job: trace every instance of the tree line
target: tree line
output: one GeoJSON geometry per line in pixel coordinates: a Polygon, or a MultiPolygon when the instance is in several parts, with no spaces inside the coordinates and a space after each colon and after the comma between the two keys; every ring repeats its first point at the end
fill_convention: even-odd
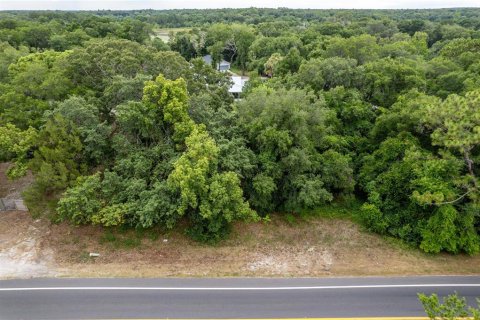
{"type": "Polygon", "coordinates": [[[405,10],[304,10],[252,8],[248,9],[105,12],[0,12],[0,161],[10,161],[9,177],[20,177],[31,169],[36,180],[24,196],[34,210],[52,210],[54,220],[68,220],[74,223],[145,228],[156,226],[171,228],[184,221],[191,236],[201,241],[216,241],[227,235],[232,222],[239,219],[258,220],[273,212],[293,213],[326,205],[334,201],[363,201],[360,218],[369,230],[399,238],[428,252],[477,253],[480,249],[480,208],[477,164],[480,158],[480,9],[405,10]],[[214,64],[223,59],[251,78],[239,102],[229,94],[230,78],[202,60],[204,54],[211,54],[214,64]],[[167,44],[155,36],[156,27],[192,27],[172,34],[167,44]],[[177,25],[167,19],[179,18],[177,25]]]}

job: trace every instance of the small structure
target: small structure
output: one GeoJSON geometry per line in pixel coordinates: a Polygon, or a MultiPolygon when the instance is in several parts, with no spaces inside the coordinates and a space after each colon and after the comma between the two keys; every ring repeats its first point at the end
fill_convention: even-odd
{"type": "Polygon", "coordinates": [[[221,62],[217,64],[217,70],[219,70],[221,72],[225,72],[230,70],[230,63],[224,60],[221,60],[223,61],[219,61],[221,62]]]}
{"type": "Polygon", "coordinates": [[[28,209],[25,204],[23,200],[19,199],[15,200],[14,201],[16,210],[21,211],[28,211],[28,209]]]}
{"type": "Polygon", "coordinates": [[[25,205],[23,201],[24,200],[18,199],[0,198],[0,211],[8,211],[13,210],[24,211],[28,211],[28,209],[25,205]]]}
{"type": "MultiPolygon", "coordinates": [[[[221,72],[226,72],[230,70],[230,64],[228,61],[222,60],[218,63],[216,65],[216,70],[220,71],[221,72]]],[[[206,55],[202,57],[205,63],[212,66],[212,64],[213,60],[211,55],[206,55]]]]}
{"type": "Polygon", "coordinates": [[[212,65],[212,56],[210,55],[206,55],[202,57],[202,58],[205,63],[205,64],[212,65]]]}
{"type": "Polygon", "coordinates": [[[229,90],[229,92],[233,94],[236,99],[240,99],[240,95],[243,91],[245,85],[248,81],[249,79],[248,77],[236,76],[231,76],[233,83],[229,90]]]}

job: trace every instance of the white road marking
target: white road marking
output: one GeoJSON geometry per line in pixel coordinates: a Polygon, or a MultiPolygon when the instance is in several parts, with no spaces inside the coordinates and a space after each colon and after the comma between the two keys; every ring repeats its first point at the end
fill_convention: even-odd
{"type": "Polygon", "coordinates": [[[157,291],[259,291],[282,290],[321,290],[344,289],[370,289],[393,288],[418,288],[441,287],[480,287],[480,283],[476,284],[407,284],[373,285],[359,285],[337,286],[302,286],[280,287],[122,287],[118,286],[108,287],[20,287],[0,288],[0,291],[45,291],[68,290],[118,290],[157,291]]]}

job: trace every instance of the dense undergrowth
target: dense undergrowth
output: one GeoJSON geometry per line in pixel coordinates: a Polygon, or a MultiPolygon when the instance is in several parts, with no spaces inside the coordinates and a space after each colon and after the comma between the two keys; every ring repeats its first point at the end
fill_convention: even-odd
{"type": "Polygon", "coordinates": [[[223,23],[203,24],[202,11],[197,12],[198,23],[186,22],[178,27],[200,26],[173,33],[168,44],[153,36],[154,23],[166,20],[165,12],[131,12],[124,15],[97,13],[0,13],[0,160],[13,162],[8,174],[15,179],[31,169],[36,180],[24,196],[32,212],[48,212],[55,221],[68,220],[74,223],[143,229],[158,227],[172,229],[181,222],[195,240],[216,242],[227,236],[232,222],[241,219],[257,221],[274,212],[282,212],[289,223],[315,214],[354,219],[373,232],[392,236],[428,252],[477,253],[480,249],[480,210],[477,163],[480,159],[480,9],[408,11],[316,11],[274,10],[217,11],[223,23]],[[231,84],[228,74],[215,71],[215,63],[223,59],[230,61],[237,70],[253,75],[239,101],[228,92],[231,84]],[[212,67],[200,59],[204,54],[212,55],[212,67]],[[239,14],[249,22],[240,23],[239,14]]]}

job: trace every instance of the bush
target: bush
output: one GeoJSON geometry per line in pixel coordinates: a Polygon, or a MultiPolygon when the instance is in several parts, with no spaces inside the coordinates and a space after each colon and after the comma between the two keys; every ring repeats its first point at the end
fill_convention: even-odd
{"type": "Polygon", "coordinates": [[[97,198],[101,188],[100,175],[98,174],[86,177],[80,177],[77,181],[76,185],[65,192],[58,204],[57,211],[61,219],[69,219],[77,224],[86,224],[92,222],[92,217],[98,213],[102,207],[102,203],[97,198]]]}
{"type": "Polygon", "coordinates": [[[382,213],[375,205],[366,203],[361,207],[361,218],[369,230],[375,232],[382,234],[386,233],[387,228],[388,224],[385,220],[382,213]]]}
{"type": "Polygon", "coordinates": [[[418,297],[428,317],[433,320],[441,319],[442,320],[453,320],[461,318],[471,317],[475,320],[480,320],[480,299],[477,299],[479,308],[467,307],[467,300],[463,297],[459,297],[457,293],[448,296],[443,299],[443,303],[440,303],[439,298],[435,293],[430,296],[420,293],[418,297]]]}

